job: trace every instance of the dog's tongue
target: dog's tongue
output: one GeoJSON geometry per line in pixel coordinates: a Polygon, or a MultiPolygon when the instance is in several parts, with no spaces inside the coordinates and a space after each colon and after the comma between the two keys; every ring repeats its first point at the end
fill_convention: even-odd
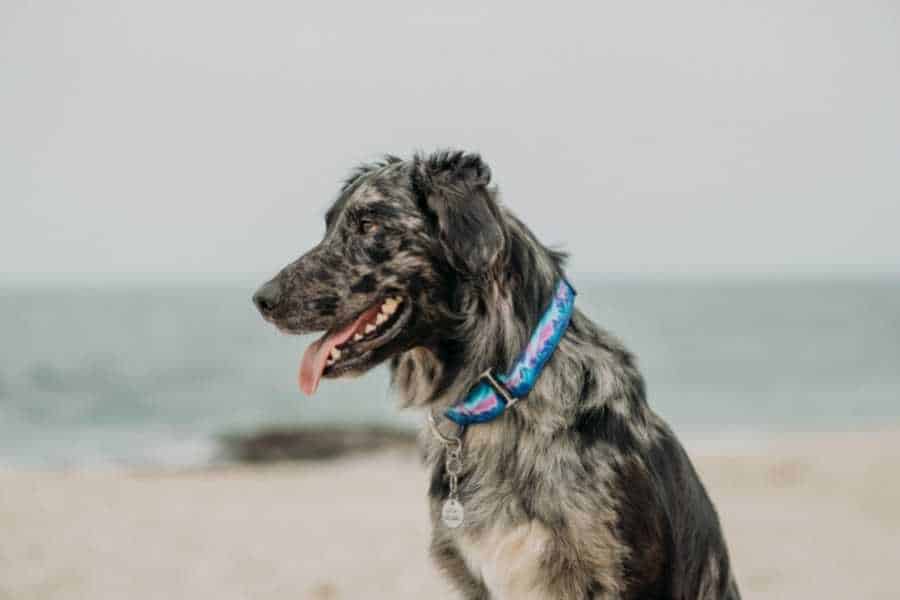
{"type": "Polygon", "coordinates": [[[307,395],[313,395],[317,389],[328,357],[331,351],[337,344],[330,342],[330,337],[326,336],[311,344],[306,350],[301,360],[299,371],[299,383],[300,389],[307,395]]]}
{"type": "Polygon", "coordinates": [[[354,322],[336,332],[326,334],[307,348],[300,363],[299,376],[299,386],[306,395],[313,395],[317,389],[328,358],[333,349],[347,341],[359,328],[361,324],[372,319],[378,312],[377,305],[362,315],[354,322]]]}
{"type": "Polygon", "coordinates": [[[309,346],[306,350],[301,361],[299,373],[299,384],[302,391],[307,395],[313,395],[317,389],[325,366],[332,349],[347,340],[353,334],[355,323],[336,333],[327,334],[309,346]]]}

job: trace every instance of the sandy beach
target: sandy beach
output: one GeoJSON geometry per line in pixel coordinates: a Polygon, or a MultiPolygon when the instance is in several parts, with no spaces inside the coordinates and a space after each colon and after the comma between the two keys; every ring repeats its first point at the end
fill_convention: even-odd
{"type": "MultiPolygon", "coordinates": [[[[144,470],[75,472],[0,470],[0,599],[173,599],[177,598],[256,599],[389,599],[456,598],[431,566],[426,551],[429,530],[424,499],[425,477],[414,452],[396,450],[330,461],[175,472],[144,470]]],[[[897,599],[893,577],[900,560],[900,435],[896,430],[864,433],[816,433],[781,435],[746,441],[695,441],[687,445],[720,511],[744,598],[799,600],[817,598],[897,599]]]]}

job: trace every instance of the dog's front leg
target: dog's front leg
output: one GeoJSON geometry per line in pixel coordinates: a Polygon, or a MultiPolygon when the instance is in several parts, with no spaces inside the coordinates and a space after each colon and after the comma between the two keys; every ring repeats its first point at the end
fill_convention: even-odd
{"type": "Polygon", "coordinates": [[[432,538],[431,547],[431,554],[439,569],[451,580],[453,584],[461,593],[464,600],[490,600],[490,594],[483,582],[470,571],[458,549],[451,538],[435,533],[432,538]]]}

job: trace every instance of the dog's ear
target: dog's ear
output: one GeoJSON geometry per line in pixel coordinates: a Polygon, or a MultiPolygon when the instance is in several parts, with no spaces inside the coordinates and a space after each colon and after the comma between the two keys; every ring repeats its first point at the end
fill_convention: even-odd
{"type": "Polygon", "coordinates": [[[438,237],[451,265],[457,270],[468,275],[475,276],[486,271],[495,264],[505,245],[505,236],[499,209],[488,186],[491,179],[490,169],[477,154],[443,151],[425,157],[418,155],[414,157],[411,177],[413,190],[422,209],[431,219],[435,225],[438,237]]]}

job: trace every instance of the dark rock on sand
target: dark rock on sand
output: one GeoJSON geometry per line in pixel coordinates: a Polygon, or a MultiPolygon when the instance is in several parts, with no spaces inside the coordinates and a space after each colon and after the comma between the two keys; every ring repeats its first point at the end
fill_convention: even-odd
{"type": "Polygon", "coordinates": [[[251,433],[240,433],[224,435],[221,439],[226,459],[239,462],[258,463],[292,460],[322,460],[338,458],[345,455],[389,449],[414,450],[416,445],[415,432],[400,429],[374,426],[308,426],[306,427],[266,429],[251,433]]]}

